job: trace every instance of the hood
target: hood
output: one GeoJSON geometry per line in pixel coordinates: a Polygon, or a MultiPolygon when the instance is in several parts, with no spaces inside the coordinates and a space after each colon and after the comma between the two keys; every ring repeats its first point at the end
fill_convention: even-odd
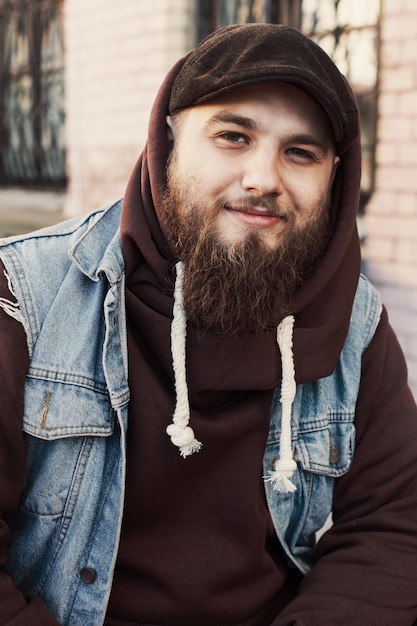
{"type": "MultiPolygon", "coordinates": [[[[341,157],[334,183],[334,215],[333,234],[327,249],[318,266],[307,282],[298,289],[294,295],[291,309],[295,316],[294,339],[294,349],[297,384],[330,375],[335,367],[349,327],[350,316],[360,271],[360,247],[356,224],[360,190],[361,162],[360,138],[358,134],[341,157]]],[[[166,120],[173,82],[187,59],[187,54],[169,72],[158,93],[150,117],[148,141],[133,171],[126,191],[122,215],[121,238],[127,273],[127,283],[135,280],[135,274],[145,259],[151,277],[147,282],[147,290],[163,288],[166,294],[164,310],[170,317],[172,310],[172,297],[175,278],[174,265],[177,260],[163,217],[162,208],[162,194],[166,182],[165,171],[168,154],[168,144],[166,120]]],[[[353,93],[351,99],[352,106],[357,106],[353,93]]]]}
{"type": "MultiPolygon", "coordinates": [[[[148,141],[131,175],[123,203],[121,225],[121,244],[126,266],[126,295],[128,323],[132,335],[164,386],[176,390],[177,408],[181,401],[171,348],[177,258],[163,217],[162,198],[166,180],[166,165],[169,153],[167,118],[174,83],[193,53],[191,52],[177,62],[166,77],[158,93],[150,115],[148,141]]],[[[356,218],[360,191],[361,153],[357,115],[356,122],[350,122],[348,145],[344,145],[333,186],[334,203],[332,237],[320,262],[307,281],[295,292],[291,305],[292,363],[288,366],[297,385],[328,376],[334,371],[349,328],[350,317],[360,271],[360,248],[356,225],[356,218]]],[[[213,411],[233,404],[233,394],[263,390],[270,402],[275,389],[283,383],[283,355],[278,346],[276,332],[266,332],[259,335],[220,340],[206,333],[203,337],[188,327],[186,342],[182,347],[184,361],[181,366],[183,383],[187,378],[190,406],[213,411]]],[[[357,112],[357,105],[350,88],[342,77],[345,92],[344,99],[349,98],[349,108],[357,112]]],[[[294,63],[294,50],[287,50],[288,62],[294,63]]],[[[188,427],[188,416],[184,416],[182,428],[188,427]]],[[[195,450],[199,449],[199,442],[194,440],[195,450]]]]}

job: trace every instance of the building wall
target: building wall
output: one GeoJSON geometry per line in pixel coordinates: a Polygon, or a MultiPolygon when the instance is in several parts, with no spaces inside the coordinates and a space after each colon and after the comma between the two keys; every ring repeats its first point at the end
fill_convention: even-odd
{"type": "Polygon", "coordinates": [[[366,213],[365,225],[367,236],[365,252],[367,260],[368,273],[381,292],[393,325],[407,358],[410,383],[417,398],[417,5],[414,0],[382,0],[382,11],[380,53],[379,118],[377,132],[376,175],[376,188],[366,213]]]}
{"type": "Polygon", "coordinates": [[[64,15],[66,50],[66,130],[69,185],[64,211],[68,215],[84,213],[111,202],[123,195],[130,172],[146,140],[148,118],[152,103],[163,77],[176,60],[194,44],[194,29],[193,2],[189,0],[154,0],[150,3],[139,0],[125,0],[118,2],[111,0],[64,0],[64,15]]]}

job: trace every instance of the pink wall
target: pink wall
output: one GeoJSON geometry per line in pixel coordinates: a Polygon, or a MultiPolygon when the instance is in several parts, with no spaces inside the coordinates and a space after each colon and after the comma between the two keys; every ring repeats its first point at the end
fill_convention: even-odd
{"type": "Polygon", "coordinates": [[[377,134],[376,173],[376,188],[367,210],[365,222],[367,237],[365,252],[368,263],[368,273],[381,292],[389,313],[391,321],[406,355],[408,363],[410,383],[417,397],[417,5],[414,0],[382,0],[379,95],[379,116],[377,134]]]}

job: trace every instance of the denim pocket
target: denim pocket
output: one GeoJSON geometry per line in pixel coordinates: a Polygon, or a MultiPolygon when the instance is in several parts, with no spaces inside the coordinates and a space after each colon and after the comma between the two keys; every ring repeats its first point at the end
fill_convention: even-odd
{"type": "Polygon", "coordinates": [[[295,446],[295,459],[305,471],[316,473],[335,478],[344,474],[348,471],[353,457],[355,434],[355,428],[353,424],[353,416],[339,415],[331,415],[325,426],[299,432],[295,446]]]}
{"type": "Polygon", "coordinates": [[[81,436],[108,436],[113,433],[114,423],[114,411],[111,405],[109,396],[103,385],[99,386],[95,381],[83,378],[45,370],[41,379],[41,373],[38,369],[36,378],[28,374],[25,390],[25,401],[23,423],[23,430],[27,433],[46,440],[53,440],[61,438],[81,436]]]}

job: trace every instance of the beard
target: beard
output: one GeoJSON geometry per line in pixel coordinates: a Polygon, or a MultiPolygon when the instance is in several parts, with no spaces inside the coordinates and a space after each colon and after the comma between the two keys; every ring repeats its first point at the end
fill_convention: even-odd
{"type": "MultiPolygon", "coordinates": [[[[320,260],[329,240],[330,208],[329,194],[324,194],[315,204],[312,220],[301,227],[294,228],[295,215],[293,209],[280,207],[279,213],[286,216],[284,231],[279,234],[275,246],[266,245],[257,229],[250,229],[241,240],[232,243],[224,240],[218,226],[218,216],[222,210],[233,203],[223,199],[214,204],[207,203],[198,195],[198,181],[176,175],[175,158],[169,164],[167,189],[164,195],[164,214],[166,222],[179,256],[184,264],[183,298],[188,322],[201,331],[209,331],[220,336],[234,336],[273,330],[290,311],[291,298],[298,287],[306,281],[320,260]]],[[[249,198],[242,203],[248,206],[254,204],[275,205],[275,211],[278,212],[276,199],[249,198]]]]}

